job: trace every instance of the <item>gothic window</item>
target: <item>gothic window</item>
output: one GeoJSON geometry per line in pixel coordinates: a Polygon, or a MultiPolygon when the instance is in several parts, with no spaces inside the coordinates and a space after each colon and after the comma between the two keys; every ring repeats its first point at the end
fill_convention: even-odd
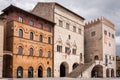
{"type": "Polygon", "coordinates": [[[71,39],[71,37],[72,36],[68,35],[68,38],[71,39]]]}
{"type": "Polygon", "coordinates": [[[114,39],[114,34],[112,34],[112,38],[114,39]]]}
{"type": "Polygon", "coordinates": [[[23,36],[23,30],[21,29],[19,29],[19,38],[22,38],[23,36]]]}
{"type": "Polygon", "coordinates": [[[34,35],[33,32],[30,32],[30,40],[33,40],[34,39],[34,35]]]}
{"type": "Polygon", "coordinates": [[[105,30],[104,29],[104,34],[107,35],[107,31],[105,30]]]}
{"type": "Polygon", "coordinates": [[[99,57],[96,55],[94,58],[94,60],[99,60],[99,57]]]}

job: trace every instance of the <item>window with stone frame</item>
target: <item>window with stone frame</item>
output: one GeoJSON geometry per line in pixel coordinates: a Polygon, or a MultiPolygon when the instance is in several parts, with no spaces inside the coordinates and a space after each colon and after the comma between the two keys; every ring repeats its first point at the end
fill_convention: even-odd
{"type": "Polygon", "coordinates": [[[23,38],[23,30],[21,29],[19,29],[19,38],[23,38]]]}
{"type": "Polygon", "coordinates": [[[76,53],[76,49],[72,49],[72,52],[75,56],[76,53]]]}
{"type": "Polygon", "coordinates": [[[59,26],[62,27],[63,27],[63,21],[61,20],[59,20],[59,26]]]}
{"type": "Polygon", "coordinates": [[[51,56],[51,52],[49,50],[48,52],[48,58],[52,57],[51,56]]]}
{"type": "Polygon", "coordinates": [[[57,52],[62,52],[62,46],[61,45],[57,45],[57,52]]]}
{"type": "Polygon", "coordinates": [[[79,27],[78,32],[80,35],[81,33],[81,29],[79,27]]]}
{"type": "Polygon", "coordinates": [[[66,54],[70,54],[71,51],[69,47],[65,47],[65,52],[66,54]]]}
{"type": "Polygon", "coordinates": [[[41,22],[39,25],[39,29],[43,29],[43,24],[41,22]]]}
{"type": "Polygon", "coordinates": [[[80,61],[82,61],[82,57],[83,59],[82,54],[82,53],[80,53],[80,61]]]}
{"type": "Polygon", "coordinates": [[[23,53],[23,49],[22,46],[19,46],[18,49],[18,54],[22,54],[23,53]]]}
{"type": "Polygon", "coordinates": [[[69,29],[69,23],[66,23],[66,29],[69,29]]]}
{"type": "Polygon", "coordinates": [[[30,40],[33,40],[34,39],[34,35],[33,32],[30,32],[30,40]]]}
{"type": "Polygon", "coordinates": [[[40,35],[39,37],[39,41],[42,42],[43,42],[43,35],[40,35]]]}
{"type": "Polygon", "coordinates": [[[105,30],[104,29],[104,34],[107,35],[107,31],[105,30]]]}
{"type": "Polygon", "coordinates": [[[29,24],[30,26],[34,26],[34,22],[31,20],[29,24]]]}
{"type": "Polygon", "coordinates": [[[43,50],[41,48],[39,51],[39,55],[41,58],[43,54],[43,50]]]}
{"type": "Polygon", "coordinates": [[[33,56],[33,48],[30,48],[29,53],[30,56],[33,56]]]}
{"type": "Polygon", "coordinates": [[[19,22],[23,22],[23,18],[19,16],[18,20],[19,22]]]}
{"type": "Polygon", "coordinates": [[[73,32],[76,32],[76,26],[73,26],[73,32]]]}
{"type": "Polygon", "coordinates": [[[112,38],[114,39],[114,34],[112,34],[112,38]]]}
{"type": "Polygon", "coordinates": [[[48,44],[51,44],[51,37],[48,37],[48,44]]]}
{"type": "Polygon", "coordinates": [[[96,32],[94,31],[90,33],[92,34],[91,35],[92,37],[96,35],[96,32]]]}
{"type": "Polygon", "coordinates": [[[51,26],[48,26],[48,32],[51,32],[51,26]]]}

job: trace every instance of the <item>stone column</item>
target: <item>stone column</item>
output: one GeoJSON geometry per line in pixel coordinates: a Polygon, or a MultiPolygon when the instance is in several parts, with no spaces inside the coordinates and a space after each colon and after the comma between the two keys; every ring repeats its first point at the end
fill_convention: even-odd
{"type": "Polygon", "coordinates": [[[2,78],[3,72],[3,45],[4,43],[3,41],[4,37],[3,39],[4,31],[4,19],[0,17],[0,78],[2,78]]]}

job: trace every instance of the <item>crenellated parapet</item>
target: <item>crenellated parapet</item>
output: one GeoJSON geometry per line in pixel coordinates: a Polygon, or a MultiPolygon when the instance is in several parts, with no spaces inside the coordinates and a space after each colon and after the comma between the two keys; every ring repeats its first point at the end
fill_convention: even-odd
{"type": "Polygon", "coordinates": [[[110,21],[102,16],[102,17],[94,19],[85,23],[85,28],[91,27],[91,26],[101,22],[102,23],[112,28],[113,29],[115,29],[115,25],[110,21]]]}

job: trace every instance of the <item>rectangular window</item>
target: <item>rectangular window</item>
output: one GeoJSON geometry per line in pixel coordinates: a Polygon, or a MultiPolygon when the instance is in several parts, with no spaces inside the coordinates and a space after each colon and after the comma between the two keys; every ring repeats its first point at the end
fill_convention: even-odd
{"type": "Polygon", "coordinates": [[[73,49],[72,52],[74,54],[76,54],[76,49],[73,49]]]}
{"type": "Polygon", "coordinates": [[[41,29],[43,29],[43,24],[41,22],[39,25],[40,30],[41,29]]]}
{"type": "Polygon", "coordinates": [[[79,27],[78,32],[80,35],[81,33],[81,29],[79,27]]]}
{"type": "Polygon", "coordinates": [[[90,33],[92,34],[91,35],[92,37],[95,36],[96,32],[94,31],[90,33]]]}
{"type": "Polygon", "coordinates": [[[105,30],[104,29],[104,34],[107,35],[107,31],[105,30]]]}
{"type": "Polygon", "coordinates": [[[76,28],[77,27],[73,26],[73,32],[76,32],[76,28]]]}
{"type": "Polygon", "coordinates": [[[114,39],[114,34],[112,34],[112,38],[114,39]]]}
{"type": "Polygon", "coordinates": [[[29,26],[33,26],[34,24],[35,23],[31,20],[29,24],[31,25],[29,26]]]}
{"type": "Polygon", "coordinates": [[[57,52],[62,52],[62,46],[57,45],[57,52]]]}
{"type": "Polygon", "coordinates": [[[111,34],[109,31],[109,36],[110,38],[111,34]]]}
{"type": "Polygon", "coordinates": [[[69,29],[69,25],[70,24],[66,23],[66,29],[69,29]]]}
{"type": "Polygon", "coordinates": [[[60,19],[59,21],[59,26],[62,27],[63,27],[63,23],[60,19]]]}
{"type": "Polygon", "coordinates": [[[18,20],[19,22],[23,22],[23,18],[21,17],[19,17],[18,20]]]}
{"type": "Polygon", "coordinates": [[[48,26],[48,32],[51,32],[51,26],[48,26]]]}
{"type": "Polygon", "coordinates": [[[48,37],[48,44],[51,44],[51,39],[52,38],[48,37]]]}

